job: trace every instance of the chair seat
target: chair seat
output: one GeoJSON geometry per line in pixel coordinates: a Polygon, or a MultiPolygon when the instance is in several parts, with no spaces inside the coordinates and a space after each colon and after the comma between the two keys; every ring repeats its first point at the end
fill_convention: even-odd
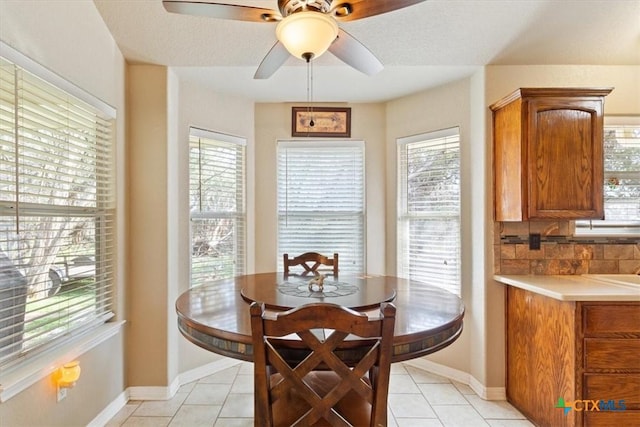
{"type": "MultiPolygon", "coordinates": [[[[300,417],[310,409],[309,404],[296,392],[295,388],[289,388],[286,393],[277,400],[273,406],[274,427],[289,427],[300,417]]],[[[371,404],[351,389],[333,408],[353,426],[368,426],[371,415],[371,404]]],[[[323,396],[341,382],[339,375],[332,371],[313,371],[305,376],[305,381],[318,395],[323,396]]],[[[271,386],[275,386],[283,377],[277,373],[271,376],[271,386]]],[[[322,419],[313,426],[331,426],[326,420],[322,419]]],[[[367,378],[362,379],[370,384],[367,378]]]]}

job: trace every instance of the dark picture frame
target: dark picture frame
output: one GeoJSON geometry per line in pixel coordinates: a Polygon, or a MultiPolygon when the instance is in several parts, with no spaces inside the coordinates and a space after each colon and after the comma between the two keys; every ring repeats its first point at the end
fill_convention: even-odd
{"type": "Polygon", "coordinates": [[[349,138],[351,135],[351,108],[345,107],[292,107],[292,137],[344,137],[349,138]],[[314,126],[309,125],[312,118],[314,122],[314,126]]]}

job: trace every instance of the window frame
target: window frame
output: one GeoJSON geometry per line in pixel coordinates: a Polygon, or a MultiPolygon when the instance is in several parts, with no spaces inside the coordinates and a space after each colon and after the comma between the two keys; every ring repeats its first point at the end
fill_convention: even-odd
{"type": "MultiPolygon", "coordinates": [[[[190,287],[196,286],[209,279],[202,279],[198,280],[194,278],[194,259],[198,257],[194,252],[194,220],[205,220],[228,219],[234,220],[234,228],[235,234],[233,256],[233,274],[213,278],[222,279],[244,274],[246,270],[247,258],[246,250],[247,218],[246,206],[247,202],[247,142],[245,138],[204,129],[191,126],[189,130],[189,160],[190,204],[194,201],[191,192],[192,171],[191,138],[197,138],[211,142],[211,146],[226,147],[230,149],[240,149],[241,160],[234,165],[240,171],[241,177],[240,188],[235,188],[236,211],[219,211],[195,210],[191,207],[189,212],[190,220],[189,236],[190,244],[190,287]]],[[[199,173],[198,183],[202,186],[201,177],[202,169],[200,151],[198,155],[199,173]]],[[[202,199],[197,201],[202,206],[202,199]]]]}
{"type": "MultiPolygon", "coordinates": [[[[366,272],[366,230],[367,226],[366,203],[366,146],[364,141],[343,139],[339,140],[313,139],[315,140],[277,140],[276,159],[276,170],[278,171],[276,179],[276,229],[277,237],[276,241],[277,265],[276,271],[284,271],[282,260],[283,254],[287,253],[292,257],[299,255],[304,252],[313,251],[329,256],[337,252],[340,257],[339,268],[340,272],[347,274],[366,272]],[[287,148],[313,149],[358,149],[361,163],[357,171],[361,174],[357,181],[361,194],[357,197],[352,199],[351,203],[359,206],[354,210],[329,211],[325,212],[314,210],[312,216],[316,218],[349,217],[358,224],[358,229],[353,231],[359,247],[351,251],[340,250],[341,243],[332,246],[322,243],[320,238],[309,245],[300,246],[300,250],[290,251],[283,247],[282,221],[290,217],[287,200],[281,201],[281,194],[287,191],[287,187],[281,188],[282,174],[287,175],[287,165],[281,164],[281,156],[287,148]],[[286,206],[284,210],[280,210],[283,202],[286,206]]],[[[310,159],[308,170],[314,172],[314,163],[310,159]]],[[[327,188],[326,181],[322,188],[327,188]]],[[[301,213],[299,219],[305,216],[301,213]]]]}
{"type": "MultiPolygon", "coordinates": [[[[629,238],[640,237],[640,218],[636,221],[621,221],[605,220],[579,220],[573,221],[573,236],[577,238],[605,237],[620,238],[629,238]]],[[[636,127],[640,128],[640,115],[636,116],[604,116],[604,130],[603,134],[606,134],[607,129],[623,127],[636,127]]],[[[607,186],[608,179],[620,174],[613,171],[608,171],[603,168],[604,180],[604,186],[607,186]]],[[[640,170],[636,171],[624,171],[625,175],[631,176],[640,183],[640,170]]],[[[604,203],[606,212],[606,206],[607,200],[605,196],[604,203]]],[[[606,157],[606,151],[602,154],[606,157]]],[[[606,187],[604,192],[606,195],[606,187]]]]}
{"type": "MultiPolygon", "coordinates": [[[[396,139],[397,151],[397,215],[396,219],[397,241],[397,276],[415,280],[428,281],[448,291],[460,296],[462,287],[461,279],[462,273],[462,262],[461,258],[462,248],[462,211],[461,207],[462,199],[462,137],[459,126],[438,130],[396,139]],[[443,215],[429,212],[425,208],[420,212],[409,212],[408,167],[408,155],[407,148],[413,145],[425,144],[453,137],[457,139],[456,143],[458,168],[457,174],[458,184],[457,215],[443,215]],[[448,222],[452,220],[457,224],[457,245],[453,248],[456,268],[453,278],[449,278],[456,284],[443,284],[442,278],[426,273],[418,276],[411,273],[411,252],[412,238],[410,228],[412,220],[443,220],[448,222]]],[[[428,264],[422,267],[428,269],[428,264]]]]}
{"type": "MultiPolygon", "coordinates": [[[[79,321],[74,321],[66,331],[57,331],[51,336],[47,333],[44,337],[25,349],[8,353],[2,363],[2,370],[8,373],[22,372],[38,360],[43,353],[52,354],[72,343],[91,335],[90,342],[107,330],[114,331],[119,328],[104,325],[115,317],[116,300],[115,292],[116,244],[116,212],[117,208],[116,177],[116,138],[115,133],[116,109],[0,41],[1,57],[14,69],[15,83],[20,81],[17,73],[28,73],[27,78],[47,89],[64,94],[67,104],[73,108],[88,108],[87,113],[103,120],[107,134],[99,135],[99,123],[94,125],[95,134],[82,134],[87,137],[78,147],[85,147],[86,152],[95,149],[96,174],[93,178],[96,184],[95,188],[95,207],[87,207],[59,204],[24,202],[20,200],[20,188],[28,185],[18,181],[19,171],[4,170],[6,174],[16,176],[17,190],[13,189],[17,199],[0,201],[0,211],[4,217],[14,217],[19,220],[34,217],[65,218],[86,217],[95,219],[94,272],[92,276],[96,281],[96,300],[92,304],[94,316],[89,319],[83,318],[79,321]]],[[[19,126],[21,114],[16,117],[14,125],[14,138],[5,140],[7,144],[13,144],[16,148],[16,166],[24,167],[19,159],[27,155],[19,153],[20,141],[32,132],[25,126],[19,126]]],[[[19,89],[15,86],[13,103],[9,102],[4,106],[12,106],[16,113],[25,100],[20,98],[19,89]]],[[[12,387],[12,381],[3,381],[1,401],[16,392],[12,387]]],[[[55,127],[70,140],[77,137],[76,130],[68,124],[68,128],[55,127]]],[[[50,263],[45,257],[41,269],[50,269],[50,263]]],[[[33,103],[34,112],[43,106],[33,103]]],[[[34,146],[46,144],[39,140],[34,146]]],[[[27,325],[31,321],[23,319],[23,324],[27,325]]],[[[79,139],[73,139],[74,143],[78,144],[79,139]]],[[[26,341],[23,334],[20,342],[26,341]]]]}

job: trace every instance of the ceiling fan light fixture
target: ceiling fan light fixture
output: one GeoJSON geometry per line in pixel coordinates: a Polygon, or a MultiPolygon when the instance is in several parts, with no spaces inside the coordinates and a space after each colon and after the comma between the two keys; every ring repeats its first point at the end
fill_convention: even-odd
{"type": "Polygon", "coordinates": [[[327,50],[338,35],[338,26],[335,20],[330,16],[320,12],[308,11],[301,11],[288,16],[279,22],[276,28],[276,34],[278,39],[292,55],[303,60],[307,54],[311,53],[313,58],[319,57],[327,50]]]}

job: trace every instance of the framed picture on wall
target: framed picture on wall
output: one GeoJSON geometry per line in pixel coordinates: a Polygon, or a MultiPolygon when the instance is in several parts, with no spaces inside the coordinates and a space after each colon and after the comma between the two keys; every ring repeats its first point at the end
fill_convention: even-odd
{"type": "Polygon", "coordinates": [[[351,135],[351,108],[327,107],[292,107],[292,137],[345,137],[349,138],[351,135]]]}

